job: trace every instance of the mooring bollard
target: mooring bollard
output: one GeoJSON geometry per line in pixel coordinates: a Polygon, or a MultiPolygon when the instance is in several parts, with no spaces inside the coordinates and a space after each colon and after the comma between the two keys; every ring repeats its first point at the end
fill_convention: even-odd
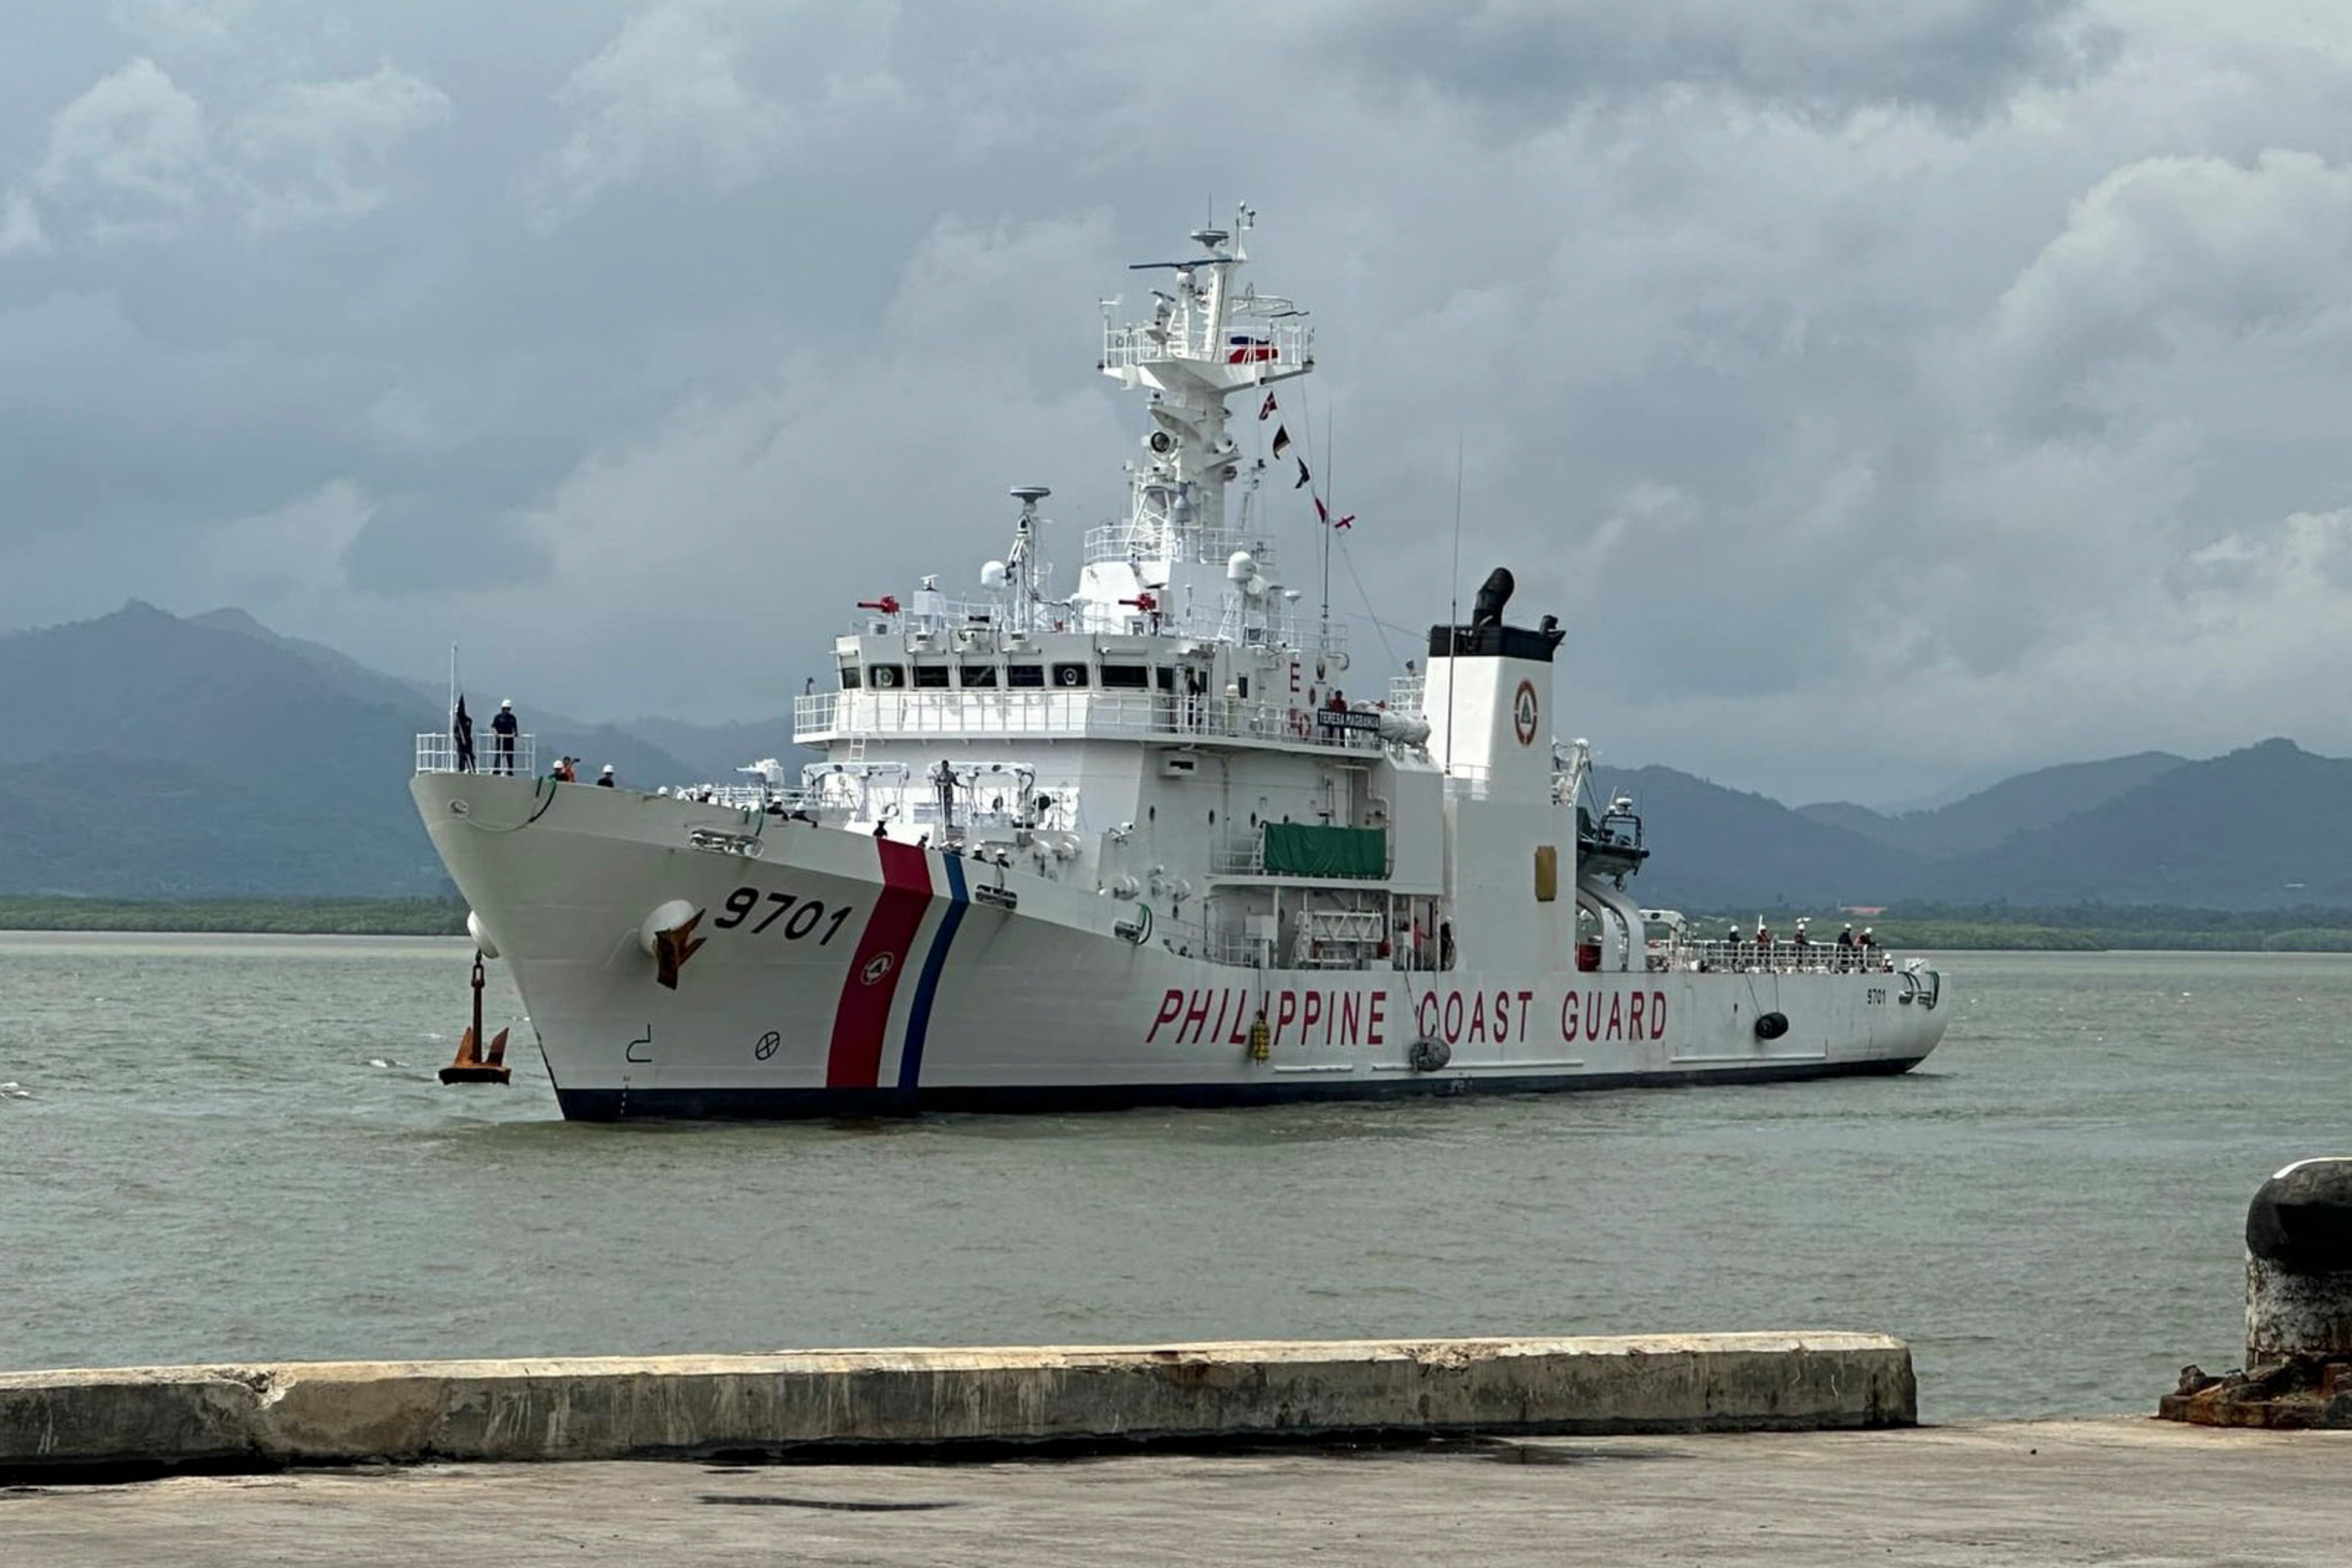
{"type": "Polygon", "coordinates": [[[2352,1157],[2302,1160],[2274,1174],[2256,1194],[2247,1218],[2247,1366],[2249,1371],[2300,1357],[2352,1357],[2352,1157]]]}
{"type": "Polygon", "coordinates": [[[2213,1378],[2193,1365],[2183,1370],[2179,1389],[2159,1401],[2159,1416],[2204,1424],[2281,1427],[2352,1427],[2352,1158],[2329,1157],[2301,1160],[2277,1172],[2260,1188],[2250,1206],[2246,1224],[2246,1361],[2243,1372],[2213,1378]]]}

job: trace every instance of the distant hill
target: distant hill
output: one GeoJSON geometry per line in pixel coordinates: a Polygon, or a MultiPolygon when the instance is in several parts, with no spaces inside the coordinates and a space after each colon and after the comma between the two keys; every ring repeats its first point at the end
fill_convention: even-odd
{"type": "MultiPolygon", "coordinates": [[[[730,777],[733,764],[714,770],[678,755],[635,727],[590,723],[524,702],[517,707],[525,729],[537,737],[538,756],[544,766],[563,754],[581,757],[590,776],[609,761],[620,778],[653,784],[686,784],[730,777]]],[[[419,715],[416,731],[438,729],[448,701],[446,684],[401,678],[379,673],[323,644],[277,633],[241,610],[231,608],[188,618],[188,624],[242,635],[305,661],[355,699],[409,709],[419,715]]],[[[488,725],[505,692],[469,692],[468,706],[483,747],[488,747],[488,725]]],[[[678,724],[668,727],[691,740],[707,727],[678,724]]]]}
{"type": "MultiPolygon", "coordinates": [[[[136,601],[109,617],[0,636],[0,892],[142,897],[204,895],[441,895],[450,888],[406,795],[415,733],[445,725],[444,693],[381,674],[321,646],[279,637],[234,611],[187,621],[136,601]]],[[[540,726],[539,730],[541,758],[566,751],[615,764],[632,777],[685,782],[698,771],[670,754],[611,727],[540,726]]]]}
{"type": "Polygon", "coordinates": [[[413,731],[438,723],[438,714],[383,685],[356,688],[310,663],[245,634],[193,624],[136,601],[99,620],[0,637],[0,891],[146,896],[203,893],[440,893],[447,883],[405,798],[413,731]]]}
{"type": "Polygon", "coordinates": [[[2220,909],[2352,904],[2352,838],[2343,828],[2352,817],[2352,761],[2317,757],[2284,738],[2276,738],[2206,761],[2184,763],[2112,800],[2049,827],[2019,836],[1968,861],[1939,879],[1936,896],[1956,899],[2005,899],[2022,904],[2088,902],[2180,904],[2220,909]]]}
{"type": "Polygon", "coordinates": [[[1844,802],[1792,810],[1664,768],[1594,770],[1595,794],[1630,793],[1643,814],[1653,857],[1631,886],[1644,905],[1729,910],[1890,904],[1907,899],[1965,904],[2165,904],[2221,910],[2352,905],[2352,841],[2340,829],[2352,816],[2352,762],[2321,758],[2280,738],[2200,763],[2158,752],[2035,770],[1935,810],[1889,818],[1844,802]]]}
{"type": "Polygon", "coordinates": [[[2126,757],[2047,768],[2014,777],[1938,809],[1887,816],[1845,801],[1797,807],[1800,813],[1816,821],[1862,834],[1915,854],[1930,857],[1965,857],[1990,849],[2014,835],[2046,828],[2131,791],[2150,779],[2182,765],[2187,759],[2166,752],[2145,752],[2126,757]]]}
{"type": "Polygon", "coordinates": [[[1733,790],[1669,768],[1651,767],[1628,769],[1595,768],[1591,786],[1601,800],[1622,793],[1633,798],[1654,855],[1630,885],[1644,906],[1706,908],[1887,903],[1921,893],[1926,869],[1918,857],[1856,832],[1809,819],[1761,795],[1733,790]]]}

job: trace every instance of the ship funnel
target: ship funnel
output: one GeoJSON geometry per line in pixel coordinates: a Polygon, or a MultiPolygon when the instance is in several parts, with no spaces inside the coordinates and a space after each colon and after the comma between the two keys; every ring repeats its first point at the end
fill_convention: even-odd
{"type": "Polygon", "coordinates": [[[1507,625],[1502,617],[1516,583],[1508,569],[1496,567],[1478,591],[1470,624],[1431,628],[1423,710],[1430,724],[1430,744],[1444,769],[1479,793],[1496,798],[1533,801],[1549,799],[1551,768],[1549,716],[1554,653],[1564,634],[1552,616],[1538,629],[1507,625]]]}

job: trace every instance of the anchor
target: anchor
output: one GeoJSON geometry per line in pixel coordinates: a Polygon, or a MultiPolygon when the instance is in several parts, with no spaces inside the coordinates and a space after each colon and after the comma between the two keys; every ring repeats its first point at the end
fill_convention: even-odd
{"type": "Polygon", "coordinates": [[[438,1071],[442,1084],[467,1082],[509,1083],[511,1070],[504,1061],[509,1030],[502,1028],[490,1042],[487,1058],[482,1053],[482,996],[485,980],[484,956],[478,947],[472,968],[472,1023],[464,1032],[453,1062],[438,1071]]]}

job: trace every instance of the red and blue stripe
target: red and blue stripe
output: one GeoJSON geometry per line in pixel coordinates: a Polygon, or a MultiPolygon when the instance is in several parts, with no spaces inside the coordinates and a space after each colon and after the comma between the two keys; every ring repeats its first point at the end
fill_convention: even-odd
{"type": "MultiPolygon", "coordinates": [[[[882,838],[874,841],[880,858],[881,888],[854,954],[836,1006],[827,1061],[827,1089],[876,1090],[898,992],[925,917],[934,901],[930,851],[882,838]]],[[[898,1082],[900,1091],[916,1089],[938,982],[969,898],[961,862],[955,856],[940,856],[950,901],[934,931],[908,1005],[898,1082]]]]}

